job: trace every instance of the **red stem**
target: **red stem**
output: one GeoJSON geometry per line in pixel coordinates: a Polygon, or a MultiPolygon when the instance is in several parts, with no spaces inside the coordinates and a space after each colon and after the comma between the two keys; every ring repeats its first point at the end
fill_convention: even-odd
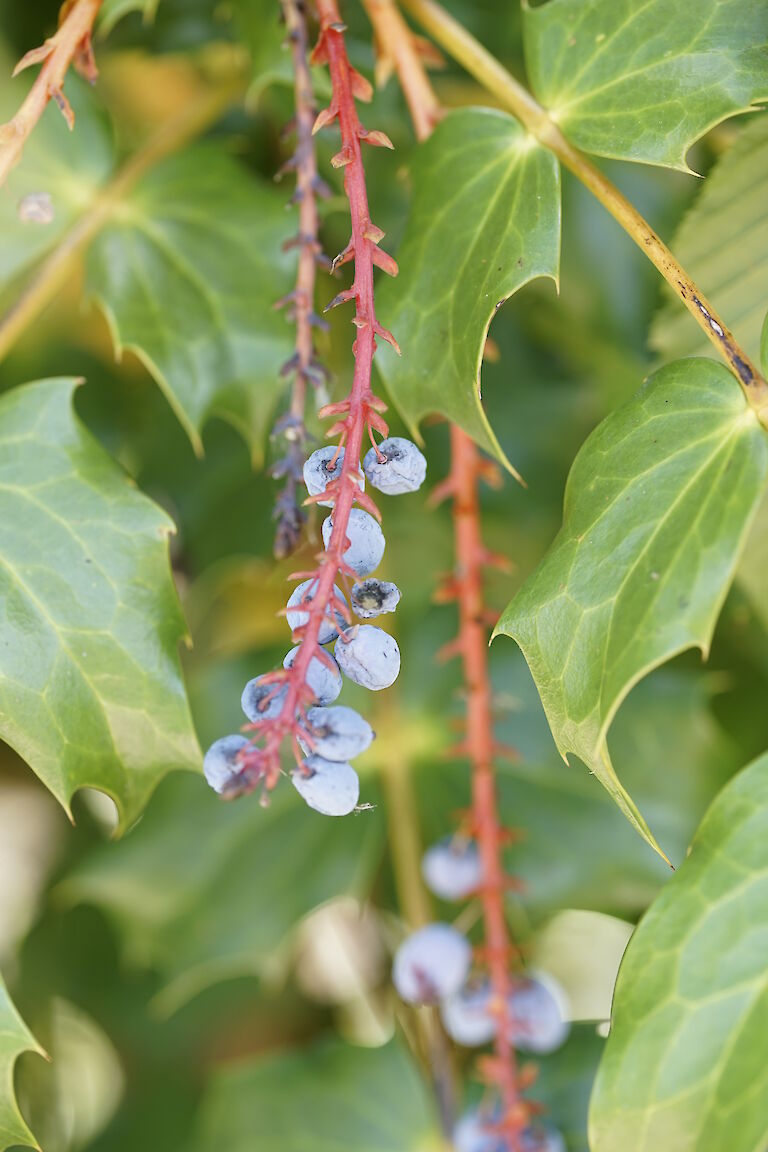
{"type": "MultiPolygon", "coordinates": [[[[453,497],[456,568],[444,599],[457,599],[459,612],[459,638],[453,649],[462,656],[467,705],[466,750],[472,769],[472,808],[470,821],[481,855],[483,883],[480,893],[485,933],[485,956],[498,1026],[494,1056],[482,1062],[484,1077],[498,1089],[502,1112],[499,1134],[506,1142],[509,1152],[518,1152],[520,1133],[529,1119],[529,1110],[521,1095],[515,1052],[511,1042],[510,961],[516,956],[507,927],[504,903],[508,880],[503,863],[504,835],[498,815],[494,756],[497,750],[493,732],[492,689],[488,667],[487,612],[484,601],[483,567],[495,559],[489,555],[482,542],[478,480],[493,471],[469,437],[457,426],[451,425],[451,474],[445,488],[453,497]]],[[[381,51],[389,55],[411,113],[416,138],[426,140],[441,112],[410,31],[393,0],[364,0],[381,51]]]]}
{"type": "Polygon", "coordinates": [[[262,781],[267,789],[274,787],[280,775],[280,748],[285,735],[303,735],[302,714],[314,698],[306,678],[313,657],[327,662],[330,658],[317,640],[324,621],[337,610],[333,586],[338,575],[355,577],[342,558],[348,546],[347,531],[352,504],[359,504],[378,517],[378,512],[370,497],[360,491],[357,481],[364,432],[387,434],[387,427],[380,414],[385,406],[371,391],[371,374],[377,334],[394,343],[392,336],[378,324],[375,313],[373,273],[374,263],[393,274],[397,270],[394,261],[377,247],[384,234],[371,223],[360,140],[391,146],[383,134],[365,131],[357,115],[355,98],[370,98],[370,86],[349,64],[336,0],[317,0],[320,34],[312,62],[328,64],[332,83],[332,103],[316,118],[314,131],[338,118],[343,149],[332,159],[335,167],[345,167],[344,188],[349,201],[352,238],[336,264],[354,260],[353,286],[340,295],[337,302],[354,299],[357,334],[353,344],[355,363],[352,387],[346,400],[326,406],[319,416],[345,416],[330,429],[328,435],[339,434],[346,449],[342,472],[317,499],[334,499],[333,527],[326,551],[320,554],[316,572],[297,574],[297,578],[310,577],[315,585],[312,599],[303,603],[309,620],[293,633],[301,641],[292,669],[271,674],[271,678],[288,689],[278,717],[260,724],[257,732],[263,743],[240,754],[243,771],[238,791],[254,787],[262,781]]]}

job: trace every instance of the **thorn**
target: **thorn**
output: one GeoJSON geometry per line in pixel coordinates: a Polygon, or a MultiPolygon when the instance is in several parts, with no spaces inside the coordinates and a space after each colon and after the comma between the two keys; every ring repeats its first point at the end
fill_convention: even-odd
{"type": "Polygon", "coordinates": [[[354,259],[355,253],[355,249],[351,240],[346,247],[331,261],[331,271],[335,271],[337,267],[339,267],[354,259]]]}
{"type": "Polygon", "coordinates": [[[350,66],[348,70],[352,92],[356,99],[366,103],[371,101],[373,94],[373,89],[369,81],[360,73],[357,70],[350,66]]]}
{"type": "Polygon", "coordinates": [[[80,44],[73,59],[73,65],[80,76],[89,84],[94,85],[98,78],[98,71],[93,52],[91,34],[87,32],[80,44]]]}
{"type": "Polygon", "coordinates": [[[383,132],[379,130],[368,130],[361,128],[358,132],[360,139],[373,146],[379,147],[383,147],[394,150],[394,145],[388,136],[383,132]]]}
{"type": "Polygon", "coordinates": [[[338,306],[354,299],[356,295],[356,291],[353,287],[342,291],[335,296],[323,309],[323,313],[326,313],[338,306]]]}
{"type": "Polygon", "coordinates": [[[369,220],[363,232],[364,237],[372,242],[373,244],[378,245],[385,236],[386,232],[369,220]]]}
{"type": "Polygon", "coordinates": [[[318,114],[313,124],[312,131],[313,136],[324,127],[328,126],[335,120],[338,115],[338,109],[333,101],[330,106],[321,110],[318,114]]]}
{"type": "Polygon", "coordinates": [[[354,158],[351,148],[346,144],[342,149],[331,158],[331,166],[337,169],[345,166],[352,162],[354,158]]]}
{"type": "Polygon", "coordinates": [[[393,277],[397,277],[399,270],[398,265],[395,259],[378,247],[374,247],[372,254],[373,263],[380,268],[387,274],[393,277]]]}
{"type": "Polygon", "coordinates": [[[437,507],[446,500],[454,497],[456,493],[455,482],[452,476],[450,475],[434,487],[427,500],[427,507],[432,509],[437,507]]]}
{"type": "Polygon", "coordinates": [[[463,651],[463,646],[461,637],[456,637],[455,639],[447,643],[440,648],[436,654],[436,658],[439,663],[444,663],[461,655],[463,651]]]}
{"type": "Polygon", "coordinates": [[[358,489],[355,493],[355,501],[360,507],[369,512],[377,521],[381,522],[381,515],[372,498],[366,493],[362,492],[358,489]]]}
{"type": "Polygon", "coordinates": [[[50,38],[45,41],[43,45],[27,52],[16,65],[12,73],[13,79],[21,72],[27,68],[44,61],[50,56],[55,49],[56,45],[55,38],[50,38]]]}
{"type": "Polygon", "coordinates": [[[74,113],[68,100],[60,87],[54,86],[49,89],[49,96],[55,101],[61,112],[71,132],[74,129],[75,117],[74,113]]]}
{"type": "Polygon", "coordinates": [[[377,322],[376,322],[374,326],[375,333],[392,346],[397,354],[401,356],[401,350],[397,342],[391,332],[384,328],[377,322]]]}

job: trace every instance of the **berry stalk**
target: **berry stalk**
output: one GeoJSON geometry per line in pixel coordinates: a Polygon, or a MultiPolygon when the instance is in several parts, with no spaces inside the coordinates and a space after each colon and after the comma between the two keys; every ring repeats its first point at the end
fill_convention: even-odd
{"type": "Polygon", "coordinates": [[[339,294],[328,307],[354,300],[356,336],[352,346],[355,364],[351,390],[346,400],[323,407],[319,416],[337,418],[327,435],[339,437],[337,456],[345,449],[341,473],[308,502],[333,501],[333,525],[325,551],[319,555],[316,570],[293,574],[296,579],[310,579],[311,595],[301,603],[307,620],[293,632],[300,644],[292,666],[264,677],[275,684],[275,694],[286,688],[278,715],[258,724],[259,746],[251,745],[239,754],[240,772],[228,793],[248,791],[263,783],[267,791],[275,786],[280,776],[280,748],[285,737],[291,736],[297,761],[301,761],[298,740],[307,734],[303,716],[315,697],[307,679],[313,659],[329,666],[333,662],[320,643],[321,630],[340,612],[351,623],[348,607],[335,601],[334,587],[337,576],[354,577],[355,573],[345,561],[350,515],[354,503],[381,519],[374,503],[359,487],[360,456],[366,430],[374,447],[374,430],[386,437],[388,429],[381,415],[386,406],[371,391],[371,371],[377,336],[397,346],[392,336],[377,321],[374,303],[374,264],[393,275],[398,271],[394,260],[378,247],[384,233],[371,222],[360,142],[393,147],[385,134],[366,130],[358,118],[355,99],[370,100],[371,85],[349,64],[336,0],[318,0],[320,35],[311,60],[328,65],[332,83],[332,98],[329,107],[320,112],[313,127],[314,132],[337,120],[340,128],[342,148],[331,160],[334,167],[344,167],[344,189],[350,205],[351,240],[334,262],[335,267],[354,261],[353,285],[339,294]]]}
{"type": "Polygon", "coordinates": [[[296,170],[296,186],[292,199],[299,207],[299,232],[285,246],[298,248],[298,264],[295,290],[277,306],[289,305],[296,328],[295,352],[283,368],[286,375],[294,375],[289,410],[276,424],[274,433],[283,437],[287,446],[286,454],[273,469],[273,475],[284,478],[283,488],[277,498],[275,512],[277,523],[274,550],[277,559],[285,558],[297,547],[306,518],[298,500],[307,435],[304,420],[308,384],[319,385],[326,372],[315,356],[313,328],[325,324],[314,312],[317,265],[326,262],[318,239],[318,220],[317,197],[325,193],[325,186],[318,176],[312,129],[315,117],[314,98],[308,59],[309,54],[305,7],[302,0],[281,0],[293,64],[296,148],[293,155],[280,172],[296,170]]]}
{"type": "Polygon", "coordinates": [[[91,46],[91,34],[102,0],[68,0],[61,9],[60,22],[57,32],[40,47],[27,52],[13,71],[14,77],[28,67],[42,62],[42,68],[30,91],[12,120],[0,128],[0,187],[4,183],[10,171],[20,158],[26,141],[41,117],[49,101],[54,98],[71,130],[74,126],[74,113],[63,91],[63,85],[68,70],[71,64],[91,83],[96,82],[97,72],[91,46]]]}
{"type": "MultiPolygon", "coordinates": [[[[466,698],[466,738],[463,748],[470,760],[472,780],[472,808],[469,822],[479,850],[482,880],[478,894],[482,903],[485,943],[483,951],[491,988],[491,1009],[497,1021],[493,1056],[482,1061],[483,1077],[496,1088],[501,1106],[499,1134],[509,1152],[518,1152],[521,1134],[529,1119],[529,1109],[521,1097],[515,1050],[511,1042],[512,1026],[510,961],[516,956],[508,931],[503,901],[509,883],[503,864],[505,835],[498,816],[494,759],[496,751],[487,637],[488,615],[484,602],[483,569],[487,563],[501,562],[486,551],[482,539],[478,481],[496,471],[482,458],[473,441],[456,424],[451,427],[451,473],[442,493],[452,495],[456,562],[455,573],[443,590],[442,599],[456,599],[459,611],[459,636],[453,650],[462,657],[466,698]]],[[[415,37],[392,0],[363,0],[376,35],[377,49],[391,61],[410,111],[415,135],[420,141],[426,139],[439,118],[440,106],[426,74],[415,37]]]]}

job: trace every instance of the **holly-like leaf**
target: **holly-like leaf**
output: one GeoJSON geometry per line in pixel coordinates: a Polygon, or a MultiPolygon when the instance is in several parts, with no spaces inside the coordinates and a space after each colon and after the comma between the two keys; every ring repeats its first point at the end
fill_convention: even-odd
{"type": "Polygon", "coordinates": [[[684,7],[676,0],[554,0],[535,8],[524,0],[524,37],[527,68],[535,95],[551,110],[570,141],[585,150],[603,156],[663,165],[687,171],[686,154],[693,143],[715,124],[768,98],[767,32],[764,0],[704,0],[684,7]]]}
{"type": "Polygon", "coordinates": [[[717,617],[768,476],[768,439],[728,370],[706,359],[672,363],[651,377],[635,398],[607,418],[588,439],[575,460],[566,488],[563,526],[545,558],[504,612],[495,633],[512,636],[522,649],[536,682],[557,746],[564,757],[574,751],[606,787],[629,820],[654,847],[658,847],[636,805],[620,783],[610,759],[606,739],[614,715],[633,685],[652,669],[686,648],[700,647],[706,655],[717,617]]]}
{"type": "MultiPolygon", "coordinates": [[[[764,190],[768,181],[768,115],[757,115],[746,125],[703,182],[700,194],[676,231],[671,247],[702,292],[716,303],[740,345],[750,357],[758,358],[764,305],[768,295],[768,209],[764,190]]],[[[654,319],[650,333],[650,345],[665,359],[709,353],[711,346],[703,331],[670,290],[666,290],[664,303],[654,319]]]]}
{"type": "Polygon", "coordinates": [[[14,1067],[19,1056],[24,1052],[31,1051],[45,1055],[18,1013],[9,996],[3,980],[0,975],[0,1152],[12,1146],[21,1145],[38,1149],[38,1144],[20,1112],[14,1089],[14,1067]]]}
{"type": "Polygon", "coordinates": [[[159,969],[167,983],[162,1002],[169,1011],[209,984],[236,975],[261,973],[302,915],[333,897],[350,893],[364,895],[381,852],[382,828],[378,812],[366,812],[338,821],[308,810],[287,781],[277,790],[266,810],[253,798],[225,806],[202,782],[178,777],[163,783],[140,825],[124,841],[93,854],[67,878],[60,891],[68,901],[92,903],[102,908],[117,926],[130,961],[159,969]]]}
{"type": "Polygon", "coordinates": [[[740,773],[715,800],[696,835],[689,856],[644,917],[631,940],[620,969],[614,999],[611,1031],[599,1069],[590,1110],[590,1147],[593,1152],[647,1152],[668,1148],[680,1152],[755,1152],[768,1144],[768,1065],[765,1060],[765,1038],[768,1021],[768,972],[765,962],[768,936],[768,856],[766,852],[766,814],[768,810],[768,757],[764,756],[740,773]]]}
{"type": "Polygon", "coordinates": [[[0,398],[0,600],[4,606],[0,623],[0,734],[29,764],[66,809],[75,791],[88,785],[108,793],[118,806],[121,828],[135,820],[160,779],[173,769],[199,770],[200,756],[191,721],[176,650],[186,631],[169,569],[167,537],[174,528],[168,517],[134,487],[71,414],[72,380],[47,380],[16,389],[0,398]]]}
{"type": "Polygon", "coordinates": [[[302,1152],[309,1148],[332,1152],[436,1152],[443,1147],[429,1094],[419,1072],[396,1040],[376,1049],[364,1049],[330,1039],[305,1052],[292,1052],[249,1062],[220,1072],[210,1087],[203,1105],[200,1140],[194,1152],[218,1152],[223,1147],[238,1152],[302,1152]]]}
{"type": "Polygon", "coordinates": [[[151,20],[154,16],[160,0],[104,0],[99,17],[99,31],[105,35],[125,16],[132,12],[137,11],[141,12],[145,20],[151,20]]]}
{"type": "Polygon", "coordinates": [[[381,347],[375,358],[391,396],[414,433],[422,415],[441,413],[464,428],[481,446],[507,462],[483,410],[480,393],[481,358],[489,325],[500,303],[536,276],[558,277],[560,236],[560,189],[558,164],[550,153],[536,145],[511,116],[496,111],[473,109],[448,115],[418,152],[411,174],[413,195],[406,233],[397,254],[400,271],[397,281],[381,283],[376,306],[382,322],[393,331],[403,351],[401,360],[387,344],[381,347]]]}
{"type": "Polygon", "coordinates": [[[87,291],[105,311],[118,356],[125,347],[134,352],[154,376],[199,453],[203,424],[214,415],[229,421],[240,431],[258,458],[284,381],[278,372],[292,349],[291,325],[272,305],[289,290],[295,255],[281,249],[295,222],[285,210],[285,198],[247,171],[216,144],[201,144],[160,161],[136,182],[135,174],[143,167],[133,158],[127,179],[124,171],[115,172],[111,131],[82,85],[72,84],[71,94],[78,130],[70,135],[57,108],[49,106],[20,163],[9,178],[9,196],[0,202],[0,288],[19,290],[18,277],[42,257],[51,254],[75,226],[93,237],[86,255],[87,291]],[[49,192],[55,216],[50,224],[22,223],[16,209],[29,193],[49,192]]]}

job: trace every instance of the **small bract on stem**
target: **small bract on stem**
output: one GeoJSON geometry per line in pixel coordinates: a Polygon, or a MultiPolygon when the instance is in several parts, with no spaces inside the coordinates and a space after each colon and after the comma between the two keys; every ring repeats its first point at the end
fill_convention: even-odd
{"type": "MultiPolygon", "coordinates": [[[[328,753],[341,748],[363,751],[370,731],[362,719],[344,709],[322,710],[339,695],[342,669],[350,679],[375,691],[390,686],[398,675],[401,655],[393,638],[375,626],[354,624],[349,603],[337,580],[348,590],[350,582],[369,577],[381,561],[385,544],[375,503],[365,491],[364,470],[374,487],[392,492],[387,455],[379,450],[373,433],[386,438],[385,405],[371,391],[371,372],[377,337],[397,344],[378,322],[374,304],[374,265],[396,275],[397,265],[379,246],[384,233],[371,222],[360,142],[392,147],[385,135],[365,129],[358,118],[355,100],[371,98],[370,84],[349,64],[336,0],[318,0],[320,32],[312,61],[328,65],[332,84],[331,104],[314,121],[313,132],[338,120],[342,147],[331,162],[344,170],[344,189],[349,202],[352,237],[333,265],[354,264],[353,285],[338,295],[332,304],[355,301],[354,373],[349,397],[322,409],[319,416],[336,418],[327,435],[339,438],[333,451],[317,450],[301,468],[309,493],[307,504],[331,505],[332,513],[323,526],[324,549],[314,570],[293,573],[299,584],[285,609],[296,645],[280,669],[261,676],[247,685],[242,702],[253,738],[243,746],[228,736],[215,743],[206,756],[206,774],[213,787],[230,797],[262,787],[264,800],[280,779],[282,743],[289,738],[295,759],[293,784],[310,806],[327,815],[343,815],[355,808],[358,796],[357,776],[350,764],[328,753]],[[376,470],[360,465],[365,436],[372,443],[376,470]],[[336,660],[324,646],[336,639],[336,660]]],[[[416,447],[404,440],[396,460],[408,459],[407,486],[395,485],[397,491],[414,491],[423,481],[427,465],[416,447]]],[[[396,588],[387,594],[393,607],[399,597],[396,588]]]]}
{"type": "Polygon", "coordinates": [[[0,127],[0,187],[4,184],[9,173],[20,158],[27,139],[40,119],[49,101],[54,99],[71,130],[74,126],[74,113],[63,91],[64,81],[71,64],[91,84],[98,78],[91,45],[92,30],[103,0],[70,0],[62,6],[59,27],[56,33],[40,47],[27,52],[14,70],[14,76],[28,67],[42,62],[41,70],[27,96],[11,121],[0,127]]]}

